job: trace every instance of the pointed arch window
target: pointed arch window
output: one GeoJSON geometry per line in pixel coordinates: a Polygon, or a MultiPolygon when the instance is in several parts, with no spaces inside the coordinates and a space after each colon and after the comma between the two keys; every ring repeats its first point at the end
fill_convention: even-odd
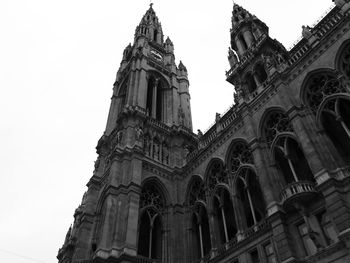
{"type": "Polygon", "coordinates": [[[154,259],[162,259],[162,213],[165,208],[165,201],[164,197],[161,192],[156,186],[155,184],[149,183],[143,187],[140,198],[140,210],[141,208],[139,224],[138,249],[138,254],[142,256],[154,259]]]}
{"type": "Polygon", "coordinates": [[[220,245],[228,242],[236,236],[237,230],[232,201],[228,190],[222,187],[217,188],[213,197],[213,208],[216,234],[220,245]]]}
{"type": "Polygon", "coordinates": [[[207,213],[205,199],[204,182],[198,177],[196,178],[190,183],[189,188],[187,200],[192,214],[191,218],[190,239],[191,240],[190,244],[192,255],[191,255],[193,260],[197,260],[202,258],[210,252],[211,248],[211,244],[209,224],[208,214],[207,213]]]}
{"type": "MultiPolygon", "coordinates": [[[[326,71],[321,72],[317,72],[310,76],[305,84],[303,97],[306,104],[314,114],[317,122],[324,130],[330,139],[340,155],[346,163],[350,163],[350,97],[347,90],[338,78],[332,72],[326,71]]],[[[341,61],[342,70],[344,70],[344,74],[347,74],[347,66],[345,63],[348,58],[339,57],[341,61]]],[[[347,57],[347,52],[343,55],[347,57]]]]}
{"type": "Polygon", "coordinates": [[[310,168],[302,150],[299,144],[296,140],[296,137],[288,117],[284,112],[271,112],[265,121],[263,130],[264,138],[268,145],[269,145],[275,161],[284,179],[284,184],[289,184],[291,183],[305,180],[310,181],[314,181],[314,178],[310,168]]]}
{"type": "Polygon", "coordinates": [[[238,200],[240,201],[245,218],[245,221],[248,227],[255,225],[263,219],[265,215],[265,204],[261,189],[256,175],[254,171],[250,168],[243,168],[238,172],[236,180],[237,194],[238,200]]]}
{"type": "Polygon", "coordinates": [[[237,207],[238,210],[242,215],[247,227],[249,227],[256,224],[264,218],[266,208],[259,182],[254,170],[254,163],[252,153],[250,149],[246,143],[240,141],[233,144],[229,153],[228,160],[230,172],[235,179],[234,182],[235,192],[238,200],[237,207]]]}

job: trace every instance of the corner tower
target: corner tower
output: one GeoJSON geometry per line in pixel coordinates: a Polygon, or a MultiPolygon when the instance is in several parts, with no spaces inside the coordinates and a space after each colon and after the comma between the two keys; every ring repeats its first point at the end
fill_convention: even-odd
{"type": "Polygon", "coordinates": [[[234,85],[236,90],[235,99],[236,103],[245,101],[249,101],[258,95],[264,88],[269,80],[277,73],[281,73],[286,67],[286,60],[288,53],[282,44],[276,40],[270,38],[267,26],[259,19],[237,4],[234,4],[233,8],[231,21],[232,25],[231,31],[231,46],[229,47],[228,58],[231,69],[226,73],[227,81],[234,85]]]}
{"type": "Polygon", "coordinates": [[[178,202],[175,197],[170,198],[169,192],[176,188],[181,169],[185,164],[188,150],[196,147],[197,140],[192,131],[189,85],[187,70],[183,63],[175,64],[174,45],[168,36],[164,41],[163,30],[151,4],[135,31],[134,42],[125,48],[113,88],[113,93],[106,128],[96,147],[98,156],[92,178],[87,184],[88,189],[74,215],[74,223],[68,232],[64,243],[57,256],[60,263],[83,262],[150,262],[151,258],[170,263],[171,248],[174,237],[167,233],[174,235],[178,233],[173,227],[169,214],[178,202]]]}

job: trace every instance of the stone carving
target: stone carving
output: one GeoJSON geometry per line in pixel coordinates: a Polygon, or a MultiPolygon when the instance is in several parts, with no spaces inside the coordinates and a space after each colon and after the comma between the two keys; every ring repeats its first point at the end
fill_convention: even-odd
{"type": "Polygon", "coordinates": [[[143,135],[143,131],[141,127],[139,126],[137,127],[136,128],[136,140],[138,141],[142,141],[143,135]]]}
{"type": "Polygon", "coordinates": [[[269,115],[265,122],[263,133],[264,131],[264,136],[268,144],[271,144],[276,136],[280,133],[285,132],[292,132],[293,130],[290,122],[288,117],[285,113],[279,112],[274,112],[269,115]]]}
{"type": "Polygon", "coordinates": [[[184,126],[185,115],[181,106],[180,106],[178,110],[178,116],[179,124],[183,126],[184,126]]]}

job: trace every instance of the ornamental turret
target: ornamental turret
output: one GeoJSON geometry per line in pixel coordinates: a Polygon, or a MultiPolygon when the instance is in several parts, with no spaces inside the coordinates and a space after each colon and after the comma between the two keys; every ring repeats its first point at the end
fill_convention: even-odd
{"type": "Polygon", "coordinates": [[[236,90],[235,97],[236,102],[248,101],[254,98],[267,84],[269,79],[277,72],[281,72],[286,69],[287,51],[281,43],[269,37],[269,31],[267,26],[255,16],[237,4],[234,4],[231,19],[232,27],[230,31],[231,37],[231,45],[228,52],[228,58],[230,66],[230,70],[226,73],[227,81],[234,85],[236,90]]]}

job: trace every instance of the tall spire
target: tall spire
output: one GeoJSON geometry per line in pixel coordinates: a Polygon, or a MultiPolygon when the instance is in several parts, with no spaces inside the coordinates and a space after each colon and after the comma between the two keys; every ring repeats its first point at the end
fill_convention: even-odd
{"type": "Polygon", "coordinates": [[[163,42],[163,34],[161,24],[153,8],[153,4],[151,1],[149,8],[146,12],[144,16],[142,18],[139,25],[137,27],[135,33],[135,40],[139,37],[145,37],[152,41],[157,42],[155,43],[162,44],[163,42]]]}

